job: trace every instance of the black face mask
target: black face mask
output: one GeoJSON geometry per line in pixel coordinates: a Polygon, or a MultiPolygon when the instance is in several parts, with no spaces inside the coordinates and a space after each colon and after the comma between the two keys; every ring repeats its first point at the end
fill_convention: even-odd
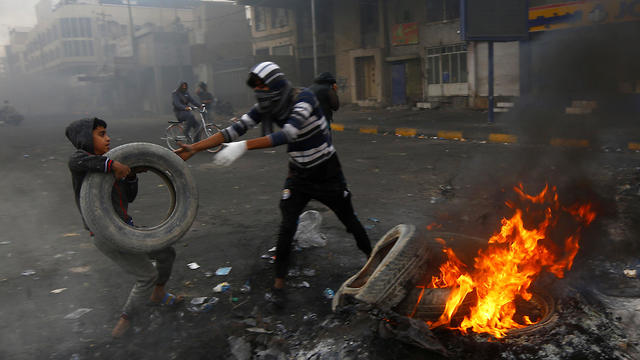
{"type": "Polygon", "coordinates": [[[267,90],[255,90],[255,94],[259,109],[264,112],[268,112],[273,110],[278,104],[281,98],[281,91],[267,90]]]}

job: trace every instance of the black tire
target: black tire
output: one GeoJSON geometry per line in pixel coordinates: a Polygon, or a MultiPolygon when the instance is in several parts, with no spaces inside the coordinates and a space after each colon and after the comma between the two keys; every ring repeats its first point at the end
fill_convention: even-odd
{"type": "Polygon", "coordinates": [[[132,171],[139,170],[152,171],[163,179],[171,195],[171,205],[165,219],[158,225],[147,228],[137,228],[126,224],[117,214],[112,206],[111,193],[114,182],[113,174],[97,173],[89,173],[84,180],[80,195],[80,206],[87,225],[96,234],[109,241],[121,250],[137,253],[146,253],[164,248],[176,242],[188,231],[196,216],[198,207],[198,194],[196,184],[185,162],[178,156],[169,150],[158,145],[147,143],[131,143],[114,148],[105,155],[131,167],[132,171]]]}
{"type": "Polygon", "coordinates": [[[167,127],[165,132],[166,140],[168,148],[172,150],[177,150],[179,147],[178,142],[189,143],[188,139],[185,135],[182,125],[178,123],[174,123],[167,127]]]}
{"type": "Polygon", "coordinates": [[[344,295],[351,295],[357,300],[384,309],[389,309],[397,305],[407,294],[406,285],[415,275],[415,270],[419,268],[427,258],[431,249],[422,241],[413,238],[415,227],[411,225],[398,225],[385,234],[376,245],[371,256],[365,265],[360,271],[345,282],[338,291],[332,304],[334,310],[341,305],[344,295]]]}

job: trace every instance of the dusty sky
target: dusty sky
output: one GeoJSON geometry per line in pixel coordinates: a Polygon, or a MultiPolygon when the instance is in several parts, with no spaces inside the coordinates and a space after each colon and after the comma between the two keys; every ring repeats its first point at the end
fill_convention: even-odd
{"type": "Polygon", "coordinates": [[[36,22],[35,9],[34,7],[38,0],[0,0],[0,56],[4,56],[4,45],[8,44],[8,33],[10,28],[17,26],[33,26],[36,22]]]}

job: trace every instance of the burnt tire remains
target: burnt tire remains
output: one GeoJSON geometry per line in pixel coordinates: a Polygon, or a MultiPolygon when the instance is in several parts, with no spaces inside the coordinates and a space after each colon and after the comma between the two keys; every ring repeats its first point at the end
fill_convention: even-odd
{"type": "Polygon", "coordinates": [[[158,145],[147,143],[130,143],[112,149],[105,155],[112,159],[127,165],[134,171],[139,170],[151,171],[162,179],[170,192],[171,198],[170,206],[166,216],[158,225],[146,228],[139,228],[128,225],[118,216],[112,205],[111,196],[114,179],[112,173],[89,173],[84,180],[80,195],[80,205],[85,222],[92,231],[124,251],[139,253],[145,253],[161,249],[176,242],[188,231],[196,216],[198,205],[198,196],[196,184],[185,162],[178,156],[171,151],[158,145]]]}
{"type": "Polygon", "coordinates": [[[334,311],[344,302],[344,296],[351,296],[359,301],[376,306],[382,309],[390,309],[399,303],[407,294],[405,284],[414,277],[417,268],[425,261],[430,250],[423,242],[413,238],[415,226],[402,224],[396,226],[384,235],[377,243],[370,258],[361,270],[343,283],[333,300],[332,307],[334,311]]]}

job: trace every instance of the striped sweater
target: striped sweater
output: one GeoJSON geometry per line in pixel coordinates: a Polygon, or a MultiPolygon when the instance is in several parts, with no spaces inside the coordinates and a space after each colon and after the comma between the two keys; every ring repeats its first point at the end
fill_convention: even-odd
{"type": "MultiPolygon", "coordinates": [[[[312,92],[308,89],[304,89],[294,99],[289,117],[283,121],[274,121],[282,129],[269,135],[273,147],[287,143],[287,151],[291,162],[301,168],[309,168],[321,163],[330,157],[335,153],[327,123],[321,111],[317,100],[312,92]]],[[[252,109],[237,122],[222,131],[226,143],[234,141],[268,117],[269,113],[260,113],[256,104],[252,109]]]]}

